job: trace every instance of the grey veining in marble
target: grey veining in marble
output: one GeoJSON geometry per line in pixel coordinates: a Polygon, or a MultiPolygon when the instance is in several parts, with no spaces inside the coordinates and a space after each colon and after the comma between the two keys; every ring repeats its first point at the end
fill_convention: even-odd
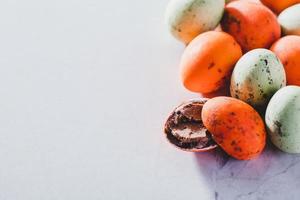
{"type": "Polygon", "coordinates": [[[194,156],[199,166],[199,171],[201,177],[205,176],[209,185],[215,192],[215,200],[263,200],[286,199],[293,200],[299,199],[300,193],[300,155],[287,154],[275,149],[272,145],[268,145],[262,155],[253,160],[247,161],[240,161],[230,158],[219,150],[212,153],[199,153],[194,156]]]}

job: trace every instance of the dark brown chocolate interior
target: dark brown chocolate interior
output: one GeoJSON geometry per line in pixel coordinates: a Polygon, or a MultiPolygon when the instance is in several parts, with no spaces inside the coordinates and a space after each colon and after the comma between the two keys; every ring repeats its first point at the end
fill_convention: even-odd
{"type": "Polygon", "coordinates": [[[181,105],[176,108],[169,117],[165,125],[165,131],[167,139],[173,144],[180,148],[189,150],[194,149],[201,149],[216,145],[209,132],[204,126],[201,118],[201,114],[202,108],[207,99],[201,99],[197,100],[192,100],[181,105]],[[184,131],[181,135],[179,131],[184,131]]]}

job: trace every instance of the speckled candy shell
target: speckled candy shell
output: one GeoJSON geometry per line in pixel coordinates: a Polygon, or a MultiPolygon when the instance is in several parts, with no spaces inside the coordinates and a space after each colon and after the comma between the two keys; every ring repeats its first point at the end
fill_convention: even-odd
{"type": "Polygon", "coordinates": [[[286,78],[284,68],[282,64],[279,60],[274,53],[266,49],[255,49],[245,54],[237,63],[235,67],[232,75],[231,80],[230,90],[231,96],[237,98],[246,102],[253,106],[261,106],[266,105],[274,93],[278,90],[286,85],[286,78]]]}
{"type": "Polygon", "coordinates": [[[225,0],[171,0],[168,4],[165,17],[168,28],[171,33],[174,37],[187,44],[188,43],[199,34],[216,28],[220,21],[224,12],[225,0]]]}
{"type": "Polygon", "coordinates": [[[273,96],[268,105],[266,112],[265,119],[268,132],[271,140],[274,145],[280,149],[285,152],[292,153],[300,153],[300,87],[296,86],[288,86],[281,89],[273,96]]]}

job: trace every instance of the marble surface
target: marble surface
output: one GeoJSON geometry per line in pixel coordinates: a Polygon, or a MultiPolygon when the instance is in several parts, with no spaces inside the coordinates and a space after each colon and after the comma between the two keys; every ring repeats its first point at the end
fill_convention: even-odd
{"type": "Polygon", "coordinates": [[[215,199],[232,199],[236,200],[249,199],[298,199],[299,197],[299,176],[300,158],[296,155],[288,155],[277,150],[272,145],[268,145],[265,151],[259,158],[249,161],[238,161],[228,157],[222,151],[217,151],[213,153],[199,154],[195,155],[197,161],[199,165],[199,169],[208,180],[209,185],[214,189],[215,199]]]}
{"type": "Polygon", "coordinates": [[[184,46],[172,38],[167,32],[162,19],[167,0],[142,1],[138,0],[115,1],[95,0],[54,0],[50,1],[32,0],[0,1],[0,161],[0,200],[80,200],[84,199],[95,200],[178,200],[189,199],[214,200],[256,199],[271,200],[281,199],[298,200],[300,195],[300,159],[298,155],[285,154],[269,146],[260,157],[251,161],[239,161],[229,158],[220,151],[216,151],[196,154],[179,151],[167,143],[162,132],[164,121],[171,110],[182,101],[199,96],[185,91],[179,80],[178,65],[184,46]]]}

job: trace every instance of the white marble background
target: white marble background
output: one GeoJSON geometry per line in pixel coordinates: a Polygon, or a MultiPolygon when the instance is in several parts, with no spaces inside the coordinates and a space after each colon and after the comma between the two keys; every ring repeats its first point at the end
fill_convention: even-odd
{"type": "Polygon", "coordinates": [[[250,161],[238,161],[228,158],[220,152],[210,152],[199,154],[181,152],[170,145],[164,140],[162,129],[163,123],[169,112],[181,101],[198,96],[183,89],[178,79],[178,63],[184,47],[168,35],[162,20],[167,0],[142,1],[138,0],[118,0],[114,1],[96,0],[12,0],[0,2],[0,200],[79,200],[83,199],[96,200],[151,200],[155,199],[170,200],[196,199],[207,200],[214,199],[223,200],[246,199],[284,199],[295,200],[299,199],[300,173],[299,156],[281,153],[273,148],[268,148],[258,159],[250,161]]]}

